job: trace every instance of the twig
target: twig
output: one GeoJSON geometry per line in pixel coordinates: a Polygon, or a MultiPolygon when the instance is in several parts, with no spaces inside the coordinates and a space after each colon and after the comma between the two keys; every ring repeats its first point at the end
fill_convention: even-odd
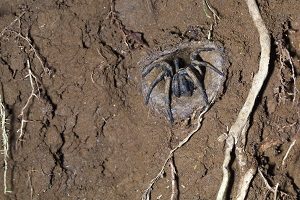
{"type": "Polygon", "coordinates": [[[292,148],[295,144],[296,143],[296,139],[295,138],[289,147],[282,161],[282,166],[286,165],[285,164],[285,160],[287,159],[288,155],[290,152],[292,148]]]}
{"type": "Polygon", "coordinates": [[[203,10],[207,18],[211,18],[211,17],[208,13],[208,8],[207,4],[205,0],[202,1],[203,5],[203,10]]]}
{"type": "Polygon", "coordinates": [[[13,191],[11,191],[7,189],[7,179],[8,161],[9,157],[8,153],[10,148],[9,147],[9,140],[8,131],[6,128],[7,120],[6,116],[5,107],[2,100],[2,96],[0,94],[0,115],[1,121],[2,139],[3,152],[4,170],[3,179],[4,191],[4,195],[13,191]]]}
{"type": "MultiPolygon", "coordinates": [[[[230,129],[228,138],[226,140],[226,145],[225,156],[223,164],[223,179],[217,196],[217,200],[221,200],[226,199],[229,181],[230,177],[229,166],[231,159],[231,153],[238,142],[242,132],[248,122],[249,117],[252,112],[254,104],[256,100],[257,96],[260,91],[268,73],[268,68],[270,56],[270,37],[261,16],[255,0],[246,0],[250,14],[259,33],[260,39],[261,51],[261,55],[260,60],[259,69],[257,73],[253,79],[252,85],[247,98],[243,106],[238,115],[237,119],[230,129]]],[[[238,188],[242,188],[247,187],[242,185],[238,188]]],[[[244,184],[246,182],[240,181],[244,184]]]]}

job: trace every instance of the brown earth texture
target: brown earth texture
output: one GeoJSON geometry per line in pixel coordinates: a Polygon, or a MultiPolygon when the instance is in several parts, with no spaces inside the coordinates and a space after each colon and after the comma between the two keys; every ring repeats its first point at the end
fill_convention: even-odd
{"type": "MultiPolygon", "coordinates": [[[[171,149],[176,147],[197,125],[196,116],[188,115],[176,120],[173,124],[168,121],[165,108],[154,109],[152,100],[160,95],[164,101],[166,77],[154,89],[149,104],[145,104],[141,63],[150,56],[159,58],[160,53],[190,42],[214,43],[224,48],[222,54],[227,63],[223,71],[225,80],[208,112],[204,116],[201,128],[181,147],[174,153],[173,162],[177,172],[175,178],[179,193],[172,196],[172,175],[169,163],[165,166],[163,174],[152,187],[151,199],[164,199],[205,200],[216,199],[223,177],[222,169],[225,146],[224,137],[235,120],[246,99],[254,76],[258,72],[261,49],[258,32],[249,13],[246,1],[240,0],[110,0],[0,0],[0,74],[1,118],[5,123],[1,122],[1,159],[0,178],[1,199],[25,200],[35,199],[114,200],[141,199],[152,180],[160,171],[171,149]]],[[[258,6],[271,37],[271,51],[268,76],[255,104],[249,123],[244,151],[257,170],[251,182],[246,199],[292,199],[300,199],[300,110],[299,106],[300,88],[300,5],[298,0],[257,0],[258,6]]],[[[230,178],[227,199],[234,199],[238,191],[239,178],[242,174],[233,152],[230,167],[230,178]]],[[[196,97],[198,89],[194,87],[195,92],[189,96],[175,97],[171,88],[171,109],[176,108],[176,102],[185,99],[183,106],[196,97]]],[[[155,77],[161,70],[158,66],[146,78],[155,77]]],[[[181,50],[187,63],[189,59],[188,51],[181,50]]],[[[214,73],[207,69],[207,74],[214,73]]]]}

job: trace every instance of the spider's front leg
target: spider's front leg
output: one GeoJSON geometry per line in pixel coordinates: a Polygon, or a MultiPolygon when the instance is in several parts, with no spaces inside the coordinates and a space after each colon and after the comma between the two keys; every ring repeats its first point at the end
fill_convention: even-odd
{"type": "Polygon", "coordinates": [[[153,69],[157,67],[161,67],[164,71],[170,71],[168,72],[173,73],[173,69],[172,68],[167,62],[163,61],[161,62],[156,62],[146,66],[142,71],[142,76],[143,78],[147,76],[153,69]]]}
{"type": "Polygon", "coordinates": [[[196,60],[197,60],[200,53],[200,52],[205,51],[212,51],[216,49],[213,48],[199,48],[197,49],[190,54],[190,59],[191,61],[196,60]]]}
{"type": "Polygon", "coordinates": [[[150,85],[147,93],[145,99],[145,104],[148,104],[149,102],[150,96],[153,90],[159,82],[163,80],[165,76],[172,76],[173,72],[172,68],[168,63],[163,61],[164,62],[154,63],[149,65],[144,68],[142,72],[142,76],[143,78],[149,74],[155,67],[161,67],[163,71],[154,79],[150,85]]]}
{"type": "Polygon", "coordinates": [[[153,90],[158,83],[164,79],[166,73],[164,72],[166,71],[164,71],[160,73],[157,77],[150,85],[147,93],[145,99],[145,104],[148,104],[149,102],[150,96],[153,90]]]}
{"type": "Polygon", "coordinates": [[[217,68],[208,62],[203,61],[201,57],[199,55],[201,51],[210,51],[215,50],[212,48],[201,48],[197,49],[193,52],[190,55],[191,64],[198,70],[201,75],[202,73],[200,66],[203,66],[208,68],[212,70],[221,76],[224,76],[224,73],[222,72],[217,68]]]}
{"type": "Polygon", "coordinates": [[[165,95],[164,99],[167,113],[167,118],[171,124],[172,122],[173,124],[174,120],[171,110],[171,85],[172,77],[171,79],[172,74],[167,70],[168,71],[162,71],[157,77],[150,85],[147,93],[145,99],[145,104],[148,104],[149,102],[150,96],[153,90],[159,82],[165,79],[165,95]]]}

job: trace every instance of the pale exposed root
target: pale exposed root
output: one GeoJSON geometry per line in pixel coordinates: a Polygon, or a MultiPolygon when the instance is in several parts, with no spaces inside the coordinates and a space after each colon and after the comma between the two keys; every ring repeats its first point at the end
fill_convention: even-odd
{"type": "Polygon", "coordinates": [[[249,126],[249,121],[247,121],[247,123],[243,129],[241,133],[240,139],[236,145],[236,150],[235,150],[239,166],[241,177],[239,181],[239,187],[236,199],[239,200],[245,200],[252,180],[256,173],[257,169],[257,165],[256,163],[252,163],[248,160],[245,152],[246,138],[246,134],[248,130],[249,126]]]}
{"type": "Polygon", "coordinates": [[[278,92],[279,98],[278,96],[279,102],[285,102],[285,100],[289,97],[287,96],[292,96],[292,100],[295,106],[298,102],[297,96],[299,92],[297,88],[297,80],[295,68],[294,63],[289,51],[288,50],[282,43],[282,41],[277,41],[276,43],[278,47],[279,51],[280,69],[280,80],[281,86],[279,86],[280,90],[278,92]],[[292,91],[293,92],[289,91],[289,81],[287,81],[283,71],[287,68],[290,70],[290,77],[287,77],[292,79],[292,91]]]}
{"type": "Polygon", "coordinates": [[[257,170],[256,166],[249,168],[248,170],[241,179],[240,181],[238,193],[236,199],[238,200],[242,200],[246,199],[250,185],[251,182],[256,173],[257,170]]]}
{"type": "Polygon", "coordinates": [[[282,166],[286,165],[285,164],[285,162],[292,148],[295,144],[296,143],[296,139],[294,139],[288,149],[282,161],[282,166]]]}
{"type": "Polygon", "coordinates": [[[41,57],[41,56],[37,50],[34,44],[31,39],[27,36],[22,35],[22,34],[12,30],[6,30],[13,33],[17,35],[16,36],[26,41],[30,47],[37,59],[39,60],[40,64],[41,65],[43,70],[46,74],[51,75],[52,71],[47,67],[46,67],[44,62],[41,57]]]}
{"type": "Polygon", "coordinates": [[[212,18],[211,15],[212,13],[214,21],[215,22],[211,23],[210,28],[208,32],[207,38],[208,40],[212,40],[213,33],[214,27],[217,23],[220,18],[216,9],[212,7],[208,0],[203,0],[203,9],[206,16],[206,17],[211,18],[212,18]]]}
{"type": "Polygon", "coordinates": [[[172,191],[170,200],[178,200],[179,198],[178,180],[177,173],[174,161],[174,156],[170,159],[169,163],[171,171],[171,179],[172,191]]]}
{"type": "Polygon", "coordinates": [[[214,27],[212,23],[210,26],[210,28],[208,32],[207,38],[208,40],[212,40],[213,30],[214,27]]]}
{"type": "Polygon", "coordinates": [[[274,193],[274,189],[271,187],[266,179],[260,169],[258,169],[258,171],[264,182],[267,189],[274,193]]]}
{"type": "Polygon", "coordinates": [[[8,161],[9,157],[9,148],[10,150],[9,141],[9,133],[7,129],[6,130],[7,123],[6,112],[5,107],[2,100],[2,96],[0,96],[0,115],[1,125],[2,139],[2,143],[3,151],[2,149],[3,154],[4,168],[3,176],[3,180],[4,194],[11,192],[12,191],[8,190],[7,181],[8,161]]]}
{"type": "Polygon", "coordinates": [[[203,8],[205,13],[208,18],[211,18],[210,14],[208,14],[208,10],[212,13],[215,25],[218,22],[216,21],[221,19],[220,18],[216,9],[212,7],[208,0],[203,0],[203,8]]]}
{"type": "Polygon", "coordinates": [[[249,164],[245,154],[246,136],[247,130],[248,132],[249,124],[249,119],[246,123],[245,127],[242,130],[239,140],[237,141],[236,148],[236,154],[240,170],[241,170],[241,173],[244,173],[245,169],[247,166],[247,164],[249,164]]]}
{"type": "Polygon", "coordinates": [[[20,18],[26,13],[24,12],[22,13],[15,19],[7,26],[1,31],[0,36],[1,38],[5,33],[6,31],[10,30],[10,27],[11,29],[13,25],[18,22],[20,25],[20,18]]]}
{"type": "MultiPolygon", "coordinates": [[[[149,185],[143,194],[142,199],[143,200],[150,200],[151,192],[155,183],[161,178],[163,177],[164,171],[167,164],[172,157],[175,152],[176,151],[188,142],[193,135],[200,129],[202,125],[202,121],[205,113],[209,110],[210,106],[207,106],[199,115],[197,122],[197,127],[192,131],[174,148],[170,151],[168,156],[165,160],[159,172],[156,177],[151,180],[149,185]]],[[[214,101],[214,98],[211,102],[211,105],[214,101]]]]}
{"type": "Polygon", "coordinates": [[[29,78],[30,85],[31,87],[31,91],[30,95],[27,100],[24,106],[22,107],[21,112],[19,116],[21,119],[21,123],[20,127],[17,132],[19,133],[18,139],[17,139],[16,143],[17,143],[22,140],[23,136],[24,136],[24,132],[26,124],[28,121],[26,118],[28,110],[27,112],[27,110],[30,104],[31,103],[32,103],[34,97],[39,98],[39,94],[37,94],[39,91],[38,79],[37,78],[33,73],[31,69],[30,61],[28,59],[27,61],[27,67],[28,73],[25,77],[25,78],[29,78]]]}
{"type": "Polygon", "coordinates": [[[27,175],[28,177],[27,183],[29,188],[30,188],[30,199],[33,199],[34,191],[34,190],[32,182],[32,172],[35,172],[37,170],[29,170],[27,175]]]}
{"type": "MultiPolygon", "coordinates": [[[[25,77],[25,78],[29,78],[30,83],[31,87],[31,92],[24,106],[23,106],[19,115],[21,121],[20,123],[20,127],[17,131],[19,134],[18,139],[17,137],[16,143],[23,139],[26,124],[29,120],[26,119],[29,105],[33,102],[33,98],[35,97],[39,98],[39,88],[38,79],[34,73],[31,67],[31,65],[29,59],[27,59],[26,64],[26,66],[28,73],[25,77]]],[[[46,68],[45,63],[42,58],[34,43],[28,36],[24,36],[21,32],[21,18],[25,13],[24,11],[22,14],[13,21],[1,31],[0,36],[1,37],[3,37],[7,33],[15,35],[18,39],[24,40],[26,44],[30,47],[30,51],[33,51],[34,55],[38,60],[44,72],[48,74],[49,75],[51,74],[51,70],[47,67],[46,68]],[[18,31],[13,30],[17,27],[18,31]]],[[[24,48],[20,44],[20,48],[24,50],[24,48]]]]}
{"type": "Polygon", "coordinates": [[[279,184],[278,182],[275,186],[274,193],[274,200],[277,200],[277,196],[279,184]]]}
{"type": "MultiPolygon", "coordinates": [[[[229,186],[230,174],[230,170],[229,172],[231,157],[231,153],[235,148],[236,154],[242,154],[242,151],[238,151],[235,147],[240,141],[241,137],[245,137],[243,132],[246,128],[248,121],[249,117],[251,114],[257,97],[267,76],[268,72],[268,68],[270,57],[270,37],[261,16],[255,0],[246,0],[250,14],[259,33],[261,49],[261,54],[258,72],[256,74],[253,79],[252,85],[247,98],[243,106],[238,115],[237,119],[230,129],[226,142],[225,156],[223,164],[223,179],[219,190],[217,196],[217,200],[222,200],[226,199],[227,195],[227,191],[229,186]]],[[[249,187],[249,183],[252,179],[256,170],[250,167],[247,171],[246,175],[242,176],[242,180],[240,182],[239,188],[245,191],[239,191],[238,199],[244,199],[246,196],[249,187]]],[[[245,147],[239,146],[240,149],[245,147]]],[[[240,161],[244,161],[241,158],[240,161]]],[[[239,163],[242,164],[242,162],[239,163]]]]}
{"type": "Polygon", "coordinates": [[[13,26],[17,23],[20,30],[21,22],[21,18],[25,13],[24,11],[22,14],[13,21],[1,31],[0,36],[1,37],[3,37],[5,33],[10,33],[14,34],[17,38],[20,38],[26,42],[30,47],[30,48],[34,53],[35,57],[39,60],[40,64],[41,65],[43,70],[46,74],[50,75],[52,72],[49,68],[45,66],[45,63],[42,58],[39,52],[36,47],[36,46],[33,42],[28,36],[24,36],[21,32],[21,30],[17,31],[13,30],[13,26]]]}
{"type": "Polygon", "coordinates": [[[222,200],[226,198],[226,194],[228,189],[228,185],[230,177],[230,172],[229,170],[230,166],[229,166],[231,159],[231,155],[234,145],[234,139],[232,135],[228,135],[226,139],[226,147],[224,155],[224,159],[222,167],[223,178],[217,195],[217,200],[222,200]]]}
{"type": "Polygon", "coordinates": [[[279,192],[278,186],[279,188],[279,184],[278,182],[274,188],[273,189],[270,185],[267,180],[264,176],[261,170],[259,168],[258,171],[265,184],[266,188],[274,194],[274,200],[278,198],[277,197],[278,192],[282,195],[286,196],[290,196],[284,192],[280,191],[279,192]]]}
{"type": "MultiPolygon", "coordinates": [[[[7,37],[14,35],[18,40],[19,48],[24,51],[24,45],[20,44],[20,40],[24,40],[26,46],[30,46],[30,51],[33,51],[34,55],[33,56],[37,58],[41,65],[44,72],[50,75],[50,70],[46,67],[44,62],[37,49],[34,43],[28,36],[24,36],[21,32],[21,19],[25,12],[23,12],[14,20],[0,32],[0,38],[7,37]]],[[[19,116],[20,120],[20,127],[17,131],[19,135],[16,141],[17,144],[22,139],[24,135],[26,124],[29,120],[25,119],[28,115],[28,109],[33,100],[34,97],[39,97],[39,88],[38,79],[32,70],[31,65],[28,58],[26,64],[26,69],[28,73],[24,78],[28,78],[31,86],[31,92],[25,104],[21,109],[19,116]]],[[[8,160],[9,142],[8,132],[5,128],[5,108],[1,100],[1,112],[0,110],[1,115],[2,125],[1,123],[3,142],[4,164],[4,193],[11,192],[7,188],[7,182],[6,180],[8,167],[7,158],[8,160]]]]}

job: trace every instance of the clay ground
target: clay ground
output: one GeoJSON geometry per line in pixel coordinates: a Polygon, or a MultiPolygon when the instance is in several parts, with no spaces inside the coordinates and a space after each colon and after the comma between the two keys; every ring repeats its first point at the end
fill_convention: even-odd
{"type": "MultiPolygon", "coordinates": [[[[0,31],[4,30],[0,36],[0,89],[7,115],[10,147],[8,163],[7,184],[12,193],[0,194],[1,199],[110,199],[115,200],[140,199],[150,180],[156,176],[169,152],[194,126],[175,124],[172,128],[163,116],[152,111],[145,105],[141,91],[141,78],[139,60],[153,51],[176,45],[186,40],[204,40],[208,35],[213,19],[206,16],[202,0],[155,0],[117,0],[113,3],[108,0],[28,0],[24,1],[14,0],[9,1],[1,0],[0,5],[0,31]],[[32,91],[30,83],[27,61],[38,82],[33,82],[35,96],[29,102],[22,115],[20,115],[32,91]],[[18,139],[22,120],[26,120],[22,137],[18,139]]],[[[279,189],[290,196],[279,194],[279,199],[300,199],[300,180],[299,97],[300,83],[297,79],[300,73],[300,3],[296,0],[258,0],[259,7],[272,39],[272,47],[269,76],[256,104],[248,133],[246,150],[254,159],[272,187],[279,183],[279,189]],[[283,166],[282,160],[293,140],[296,141],[283,166]]],[[[223,93],[205,116],[202,127],[187,144],[175,153],[175,163],[178,171],[180,195],[180,199],[195,200],[206,200],[215,199],[222,179],[221,168],[224,156],[224,143],[218,141],[218,137],[224,133],[233,124],[250,88],[253,74],[257,72],[260,52],[259,38],[245,2],[241,0],[234,1],[210,0],[211,5],[218,11],[220,18],[213,28],[212,40],[221,42],[224,46],[230,62],[223,93]]],[[[258,173],[251,184],[248,199],[273,199],[273,195],[266,187],[258,173]]],[[[153,188],[152,199],[170,199],[171,190],[169,168],[166,167],[166,177],[160,180],[153,188]]],[[[1,158],[0,176],[3,177],[4,163],[1,158]]],[[[206,9],[207,15],[213,15],[206,9]]],[[[4,179],[0,178],[1,187],[4,179]]],[[[237,167],[235,162],[232,171],[237,167]]]]}

